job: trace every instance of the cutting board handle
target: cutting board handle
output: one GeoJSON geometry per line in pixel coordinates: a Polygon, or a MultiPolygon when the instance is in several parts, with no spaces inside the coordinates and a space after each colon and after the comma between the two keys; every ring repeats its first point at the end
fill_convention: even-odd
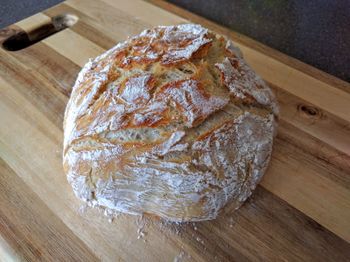
{"type": "Polygon", "coordinates": [[[40,23],[28,26],[28,28],[22,28],[23,30],[17,32],[6,39],[2,44],[3,48],[8,51],[17,51],[23,49],[32,45],[54,34],[72,26],[78,21],[78,16],[71,14],[62,14],[53,17],[47,21],[40,23]]]}

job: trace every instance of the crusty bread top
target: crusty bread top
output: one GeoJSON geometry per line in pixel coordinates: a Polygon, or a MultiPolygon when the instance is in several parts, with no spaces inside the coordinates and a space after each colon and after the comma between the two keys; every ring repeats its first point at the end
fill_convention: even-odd
{"type": "MultiPolygon", "coordinates": [[[[244,61],[240,52],[230,40],[209,31],[199,25],[184,24],[175,26],[161,26],[148,30],[118,45],[85,65],[78,77],[66,110],[64,126],[64,166],[76,193],[81,198],[97,200],[99,181],[117,180],[124,176],[132,177],[152,175],[153,185],[162,173],[164,177],[170,174],[184,176],[189,180],[191,171],[198,177],[193,181],[206,177],[209,187],[197,188],[198,198],[187,204],[206,202],[201,197],[201,192],[210,192],[215,186],[223,190],[226,177],[234,176],[239,165],[248,166],[253,169],[241,172],[255,172],[254,168],[261,170],[250,187],[253,188],[263,173],[270,156],[275,117],[278,113],[276,101],[271,91],[260,77],[256,75],[244,61]],[[242,141],[237,141],[238,136],[247,144],[246,153],[257,157],[239,155],[237,149],[230,149],[230,145],[224,144],[229,141],[237,146],[242,141]],[[202,159],[209,151],[215,154],[217,163],[202,159]],[[209,183],[209,174],[223,181],[209,183]],[[220,160],[219,154],[222,150],[232,150],[220,160]],[[150,160],[153,170],[148,170],[143,166],[150,160]],[[249,138],[238,132],[251,132],[249,138]],[[225,163],[229,160],[235,163],[225,163]]],[[[130,213],[149,212],[171,218],[191,216],[188,212],[183,214],[178,210],[173,215],[160,208],[158,213],[146,200],[155,199],[160,191],[154,184],[153,195],[139,201],[144,203],[131,208],[121,207],[130,213]]],[[[218,210],[234,194],[226,192],[225,200],[218,200],[215,208],[202,208],[207,211],[196,211],[194,217],[199,220],[216,215],[210,213],[218,210]]],[[[99,192],[100,204],[110,205],[101,199],[113,196],[99,192]]],[[[122,195],[114,185],[114,197],[118,199],[122,195]]],[[[177,190],[169,185],[162,190],[177,190]]],[[[190,187],[182,191],[190,194],[190,187]]],[[[185,202],[179,206],[187,206],[185,202]]],[[[174,193],[175,198],[180,196],[174,193]]],[[[130,203],[133,198],[129,196],[130,203]]]]}

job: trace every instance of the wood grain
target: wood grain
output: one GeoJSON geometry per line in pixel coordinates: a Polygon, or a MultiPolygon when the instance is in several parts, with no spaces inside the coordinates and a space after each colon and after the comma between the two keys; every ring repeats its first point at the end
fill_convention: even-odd
{"type": "Polygon", "coordinates": [[[19,254],[22,259],[35,261],[38,258],[46,261],[50,260],[71,261],[75,260],[92,261],[97,261],[97,259],[93,254],[82,242],[79,238],[70,231],[62,221],[58,219],[42,201],[39,197],[35,195],[31,189],[27,187],[10,167],[0,158],[0,168],[1,172],[0,181],[1,192],[0,199],[0,230],[2,236],[15,252],[19,254]]]}
{"type": "Polygon", "coordinates": [[[0,184],[0,255],[14,260],[45,261],[171,261],[176,257],[190,261],[281,261],[350,261],[350,142],[350,85],[228,29],[162,1],[152,0],[157,6],[138,0],[129,1],[93,0],[70,0],[0,31],[0,41],[14,33],[23,30],[27,31],[61,13],[70,13],[78,16],[79,20],[75,25],[23,50],[10,52],[0,49],[0,184]],[[188,21],[195,21],[232,38],[238,43],[251,66],[266,79],[275,91],[281,108],[280,125],[269,170],[253,196],[242,208],[235,212],[228,206],[217,220],[179,226],[166,224],[153,218],[141,219],[135,216],[121,215],[111,224],[97,209],[88,209],[83,213],[78,210],[82,203],[74,196],[63,173],[61,163],[63,114],[73,84],[80,67],[93,57],[111,47],[117,42],[146,28],[160,24],[170,25],[188,21]],[[144,223],[145,238],[138,239],[139,222],[144,223]]]}
{"type": "MultiPolygon", "coordinates": [[[[345,155],[350,155],[350,127],[346,122],[334,115],[325,111],[320,108],[313,105],[304,100],[297,97],[271,84],[270,85],[276,94],[280,107],[281,118],[306,133],[322,141],[332,147],[340,151],[339,154],[344,153],[345,155]]],[[[345,164],[350,162],[342,161],[345,164]]]]}

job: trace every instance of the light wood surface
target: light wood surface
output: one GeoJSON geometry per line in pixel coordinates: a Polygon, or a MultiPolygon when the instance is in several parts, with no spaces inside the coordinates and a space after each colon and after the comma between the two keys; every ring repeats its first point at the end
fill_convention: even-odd
{"type": "Polygon", "coordinates": [[[79,19],[75,25],[22,50],[12,52],[0,48],[0,260],[11,261],[175,261],[281,261],[350,261],[350,85],[250,39],[165,2],[156,0],[146,2],[138,0],[70,0],[0,31],[0,42],[15,33],[24,30],[28,32],[56,15],[67,13],[76,15],[79,19]],[[77,74],[88,58],[96,56],[125,38],[152,26],[182,23],[189,20],[198,23],[232,38],[242,50],[249,64],[269,83],[276,93],[281,109],[280,124],[270,167],[263,180],[251,199],[235,212],[228,207],[216,220],[179,226],[166,224],[153,219],[124,215],[115,218],[112,223],[96,209],[81,210],[82,202],[75,198],[62,170],[62,125],[64,109],[77,74]],[[144,231],[145,236],[140,238],[140,231],[144,231]]]}

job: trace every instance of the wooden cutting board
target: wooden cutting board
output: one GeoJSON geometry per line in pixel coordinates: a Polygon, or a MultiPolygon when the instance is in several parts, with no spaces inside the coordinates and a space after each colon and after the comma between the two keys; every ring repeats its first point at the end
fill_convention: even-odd
{"type": "Polygon", "coordinates": [[[268,261],[350,261],[350,85],[344,82],[245,37],[162,1],[143,2],[138,0],[70,0],[0,31],[1,41],[23,30],[33,33],[37,27],[50,21],[52,17],[66,13],[74,15],[80,19],[76,24],[29,47],[18,51],[8,51],[0,48],[0,252],[0,260],[93,261],[229,261],[263,260],[268,261]],[[227,35],[237,42],[251,66],[267,81],[277,94],[281,109],[280,123],[270,167],[263,180],[251,199],[236,212],[226,212],[214,221],[186,224],[179,226],[127,215],[118,216],[112,223],[96,209],[81,210],[82,202],[75,198],[62,170],[62,128],[63,114],[72,86],[81,67],[90,57],[94,57],[127,37],[152,26],[182,23],[189,20],[196,22],[227,35]]]}

